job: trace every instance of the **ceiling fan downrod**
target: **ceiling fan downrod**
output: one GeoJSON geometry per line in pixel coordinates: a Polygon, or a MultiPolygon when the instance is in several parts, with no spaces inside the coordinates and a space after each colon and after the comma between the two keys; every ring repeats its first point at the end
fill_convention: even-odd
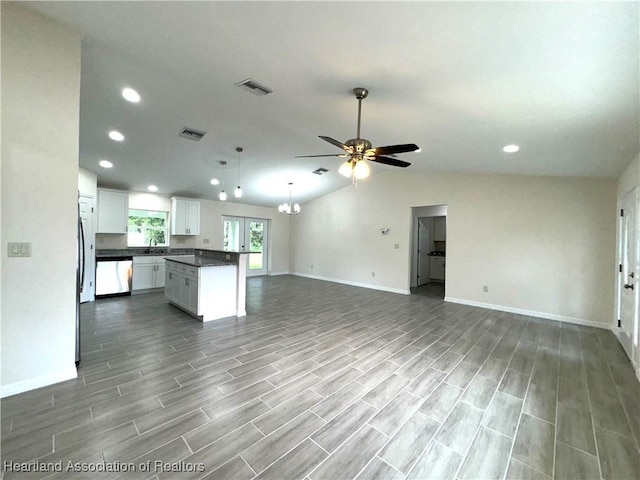
{"type": "Polygon", "coordinates": [[[353,88],[353,92],[356,97],[358,101],[358,109],[357,130],[357,134],[356,138],[360,140],[361,120],[361,105],[362,99],[366,98],[368,94],[368,89],[361,87],[353,88]]]}

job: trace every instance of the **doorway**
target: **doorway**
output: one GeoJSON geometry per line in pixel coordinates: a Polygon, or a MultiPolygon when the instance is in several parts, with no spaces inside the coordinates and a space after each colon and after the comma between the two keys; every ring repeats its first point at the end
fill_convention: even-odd
{"type": "Polygon", "coordinates": [[[621,205],[621,213],[619,227],[619,256],[618,305],[619,317],[617,336],[627,354],[634,364],[638,367],[639,318],[640,296],[637,279],[640,265],[640,254],[637,233],[637,224],[638,188],[635,188],[623,198],[621,205]]]}
{"type": "Polygon", "coordinates": [[[268,267],[267,262],[269,221],[264,219],[241,217],[223,216],[223,251],[250,252],[247,264],[247,276],[253,276],[266,275],[268,271],[268,267]]]}
{"type": "Polygon", "coordinates": [[[446,235],[447,205],[436,205],[434,206],[416,207],[412,208],[413,218],[413,242],[411,268],[411,293],[441,299],[445,297],[446,266],[446,235]]]}
{"type": "Polygon", "coordinates": [[[95,200],[93,196],[84,195],[80,195],[79,202],[80,219],[82,223],[84,234],[84,243],[81,247],[85,254],[80,256],[80,271],[84,272],[83,287],[80,297],[80,303],[90,302],[95,300],[95,274],[94,225],[94,209],[95,200]]]}

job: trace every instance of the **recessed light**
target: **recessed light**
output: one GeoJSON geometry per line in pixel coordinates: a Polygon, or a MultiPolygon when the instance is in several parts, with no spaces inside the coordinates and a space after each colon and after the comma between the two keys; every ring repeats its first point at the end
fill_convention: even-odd
{"type": "Polygon", "coordinates": [[[100,166],[104,168],[112,168],[113,166],[112,162],[111,162],[107,160],[100,160],[99,163],[100,166]]]}
{"type": "Polygon", "coordinates": [[[503,152],[508,153],[513,153],[518,152],[520,148],[519,146],[514,144],[510,144],[503,147],[503,152]]]}
{"type": "Polygon", "coordinates": [[[125,138],[123,134],[119,132],[114,130],[115,131],[110,131],[108,135],[112,140],[117,141],[119,142],[124,140],[124,138],[125,138]]]}
{"type": "Polygon", "coordinates": [[[141,98],[137,91],[129,87],[127,87],[122,90],[122,96],[128,101],[133,103],[137,103],[139,102],[141,98]]]}
{"type": "Polygon", "coordinates": [[[148,190],[152,192],[156,192],[158,191],[158,187],[154,185],[149,185],[147,188],[148,190]]]}
{"type": "Polygon", "coordinates": [[[215,186],[215,185],[219,185],[220,181],[216,178],[212,178],[210,181],[211,184],[215,186]]]}

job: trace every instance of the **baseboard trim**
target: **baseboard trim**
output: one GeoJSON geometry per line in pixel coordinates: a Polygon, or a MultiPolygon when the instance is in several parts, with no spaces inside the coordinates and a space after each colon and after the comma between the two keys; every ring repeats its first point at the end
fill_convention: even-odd
{"type": "Polygon", "coordinates": [[[297,272],[291,272],[292,275],[313,279],[348,285],[393,293],[407,295],[411,294],[409,290],[399,289],[377,285],[358,282],[354,282],[335,278],[327,277],[320,276],[297,272]]]}
{"type": "Polygon", "coordinates": [[[271,272],[270,271],[269,276],[274,276],[287,275],[291,273],[288,271],[284,271],[282,272],[271,272]]]}
{"type": "Polygon", "coordinates": [[[484,308],[518,314],[568,323],[604,329],[611,330],[611,324],[600,323],[573,317],[523,309],[519,308],[481,302],[451,297],[445,297],[444,300],[448,302],[484,308]]]}
{"type": "Polygon", "coordinates": [[[0,398],[3,398],[39,388],[75,378],[77,378],[77,371],[75,367],[66,370],[47,375],[21,381],[10,384],[4,385],[0,387],[0,398]]]}

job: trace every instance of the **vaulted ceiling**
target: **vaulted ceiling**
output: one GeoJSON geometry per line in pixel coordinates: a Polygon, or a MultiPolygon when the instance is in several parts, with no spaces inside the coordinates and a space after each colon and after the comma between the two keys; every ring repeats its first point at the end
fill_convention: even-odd
{"type": "MultiPolygon", "coordinates": [[[[350,184],[350,180],[339,175],[340,157],[296,159],[295,155],[340,153],[335,147],[317,138],[320,134],[344,141],[356,135],[357,103],[350,90],[362,86],[370,89],[369,97],[363,101],[362,135],[376,146],[416,142],[422,151],[397,155],[412,164],[404,173],[419,171],[482,172],[535,175],[617,177],[639,150],[639,4],[635,2],[268,2],[79,2],[30,2],[26,4],[83,34],[80,128],[80,166],[97,173],[99,185],[144,192],[151,183],[162,193],[216,199],[221,187],[230,193],[239,182],[245,194],[240,202],[275,206],[288,196],[287,182],[294,182],[294,200],[304,202],[350,184]],[[252,95],[235,84],[249,77],[275,90],[267,96],[252,95]],[[200,142],[178,138],[179,131],[185,126],[208,132],[200,142]],[[137,90],[143,99],[136,104],[125,101],[120,92],[126,85],[137,90]],[[113,142],[106,134],[113,129],[125,134],[124,142],[113,142]],[[505,144],[519,144],[520,152],[508,155],[501,150],[505,144]],[[107,171],[97,165],[104,158],[115,165],[107,171]],[[321,176],[311,173],[320,166],[330,170],[321,176]],[[224,185],[215,187],[209,181],[216,176],[224,185]]],[[[373,163],[372,174],[394,168],[373,163]]]]}

